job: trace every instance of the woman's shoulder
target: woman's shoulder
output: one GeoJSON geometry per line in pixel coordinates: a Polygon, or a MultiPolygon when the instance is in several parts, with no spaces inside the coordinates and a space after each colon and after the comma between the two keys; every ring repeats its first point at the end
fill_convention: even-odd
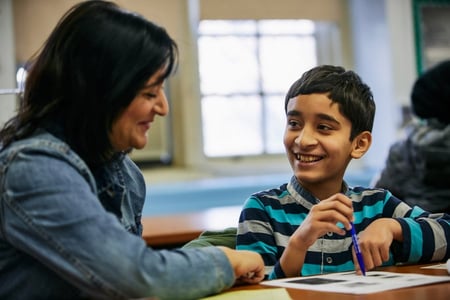
{"type": "Polygon", "coordinates": [[[65,142],[48,132],[42,129],[37,129],[32,135],[26,138],[19,140],[13,142],[6,147],[1,149],[2,152],[13,153],[24,151],[31,151],[29,150],[38,151],[48,151],[67,152],[70,148],[65,142]]]}
{"type": "Polygon", "coordinates": [[[36,164],[47,164],[55,160],[62,161],[75,168],[82,173],[86,173],[88,169],[87,165],[85,163],[69,145],[59,138],[44,130],[38,129],[34,134],[24,139],[12,143],[6,147],[0,150],[0,160],[2,165],[9,165],[23,160],[27,160],[36,164]]]}

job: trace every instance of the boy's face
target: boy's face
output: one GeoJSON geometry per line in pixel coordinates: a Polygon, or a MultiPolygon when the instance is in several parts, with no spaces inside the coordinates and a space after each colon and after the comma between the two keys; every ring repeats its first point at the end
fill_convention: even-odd
{"type": "Polygon", "coordinates": [[[287,120],[284,138],[284,143],[288,159],[298,181],[315,196],[322,200],[319,195],[325,196],[325,190],[332,194],[340,192],[343,178],[346,168],[351,159],[361,157],[370,145],[370,133],[364,132],[369,135],[368,145],[360,142],[361,135],[350,142],[351,122],[339,112],[338,104],[331,101],[326,94],[310,94],[295,97],[289,100],[287,107],[287,120]]]}

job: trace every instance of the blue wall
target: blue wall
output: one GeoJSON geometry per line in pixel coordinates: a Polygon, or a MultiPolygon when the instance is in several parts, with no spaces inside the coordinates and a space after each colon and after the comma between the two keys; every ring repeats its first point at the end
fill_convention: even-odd
{"type": "MultiPolygon", "coordinates": [[[[242,205],[244,202],[252,193],[266,189],[278,186],[289,181],[291,174],[278,175],[278,174],[253,177],[238,177],[206,179],[191,181],[152,185],[152,182],[147,183],[147,198],[143,213],[143,216],[172,214],[196,211],[221,206],[229,206],[242,205]]],[[[371,171],[349,173],[345,178],[348,184],[352,186],[368,186],[373,175],[371,171]]]]}

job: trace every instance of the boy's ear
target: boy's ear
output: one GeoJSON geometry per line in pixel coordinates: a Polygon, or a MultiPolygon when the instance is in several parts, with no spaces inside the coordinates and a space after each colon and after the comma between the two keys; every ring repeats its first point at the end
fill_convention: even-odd
{"type": "Polygon", "coordinates": [[[367,152],[370,147],[372,140],[372,136],[370,132],[368,131],[364,131],[354,138],[353,143],[353,148],[351,153],[351,157],[355,159],[359,159],[360,158],[367,152]]]}

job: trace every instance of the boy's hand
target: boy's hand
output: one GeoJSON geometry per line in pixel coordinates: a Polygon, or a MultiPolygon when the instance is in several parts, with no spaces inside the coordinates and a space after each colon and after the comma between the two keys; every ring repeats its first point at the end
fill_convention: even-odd
{"type": "Polygon", "coordinates": [[[317,239],[329,232],[333,232],[338,234],[345,235],[347,231],[344,229],[350,230],[351,226],[350,222],[353,221],[353,208],[351,199],[344,195],[345,194],[338,193],[320,202],[312,207],[310,212],[300,226],[292,236],[291,239],[295,244],[301,244],[303,248],[311,246],[317,239]],[[345,229],[338,227],[338,222],[344,225],[345,229]]]}
{"type": "Polygon", "coordinates": [[[353,208],[351,199],[340,193],[321,201],[312,207],[306,218],[290,238],[287,246],[280,259],[282,269],[287,277],[298,276],[303,265],[305,256],[308,248],[319,238],[329,232],[333,232],[338,234],[345,235],[347,230],[351,230],[351,226],[350,222],[353,221],[353,208]],[[337,223],[342,223],[345,229],[339,227],[337,223]]]}
{"type": "MultiPolygon", "coordinates": [[[[358,239],[359,245],[364,261],[366,269],[369,270],[381,265],[389,259],[389,250],[393,240],[402,241],[403,238],[400,223],[394,219],[382,218],[383,219],[378,219],[373,222],[363,231],[359,234],[358,239]]],[[[358,263],[353,249],[353,259],[358,273],[359,270],[358,263]]]]}

